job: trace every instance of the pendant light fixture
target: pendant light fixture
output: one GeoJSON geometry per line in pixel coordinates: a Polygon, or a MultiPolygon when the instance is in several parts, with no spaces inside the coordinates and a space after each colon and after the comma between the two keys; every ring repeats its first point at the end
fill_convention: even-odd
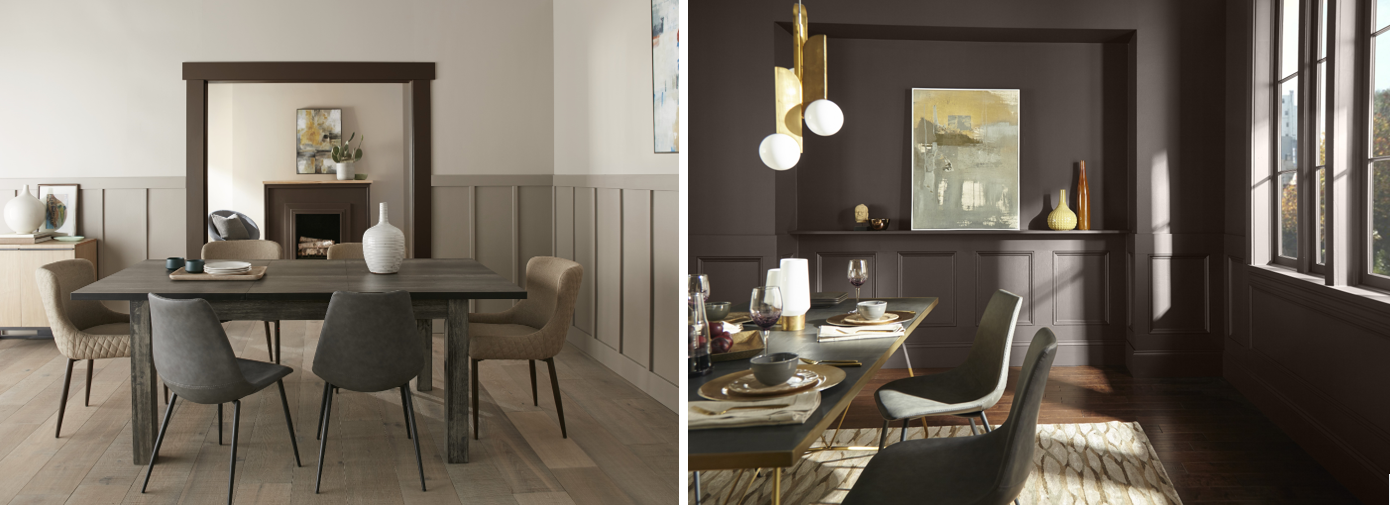
{"type": "Polygon", "coordinates": [[[807,36],[808,15],[805,8],[799,0],[794,6],[793,51],[794,68],[773,67],[776,92],[776,132],[764,138],[759,147],[760,157],[767,166],[775,170],[786,170],[796,166],[802,151],[802,121],[814,133],[823,136],[833,135],[843,127],[844,115],[840,107],[827,98],[826,57],[826,35],[807,36]]]}

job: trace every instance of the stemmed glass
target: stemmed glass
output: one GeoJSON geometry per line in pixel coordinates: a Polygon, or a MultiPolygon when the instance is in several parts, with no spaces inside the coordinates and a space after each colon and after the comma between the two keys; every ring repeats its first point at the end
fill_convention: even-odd
{"type": "Polygon", "coordinates": [[[767,352],[770,329],[775,325],[781,316],[783,308],[783,303],[780,288],[773,286],[753,288],[749,307],[749,311],[752,322],[760,328],[765,353],[767,352]]]}
{"type": "Polygon", "coordinates": [[[856,293],[856,310],[858,305],[860,297],[860,289],[867,281],[869,277],[869,271],[866,259],[850,259],[848,267],[847,276],[850,283],[855,287],[856,293]]]}
{"type": "Polygon", "coordinates": [[[696,293],[701,294],[704,302],[708,302],[710,293],[710,283],[709,276],[705,274],[692,274],[688,276],[688,292],[692,295],[696,293]]]}

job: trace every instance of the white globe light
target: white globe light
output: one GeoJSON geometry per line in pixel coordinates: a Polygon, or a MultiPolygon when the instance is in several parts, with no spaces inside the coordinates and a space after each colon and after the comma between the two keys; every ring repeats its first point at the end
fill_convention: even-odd
{"type": "Polygon", "coordinates": [[[829,136],[838,132],[843,125],[844,117],[842,110],[834,103],[826,99],[818,99],[806,106],[804,115],[806,124],[814,133],[823,136],[829,136]]]}
{"type": "Polygon", "coordinates": [[[795,166],[798,162],[801,154],[799,146],[795,139],[785,134],[776,133],[766,137],[759,146],[759,153],[762,160],[768,167],[777,170],[786,170],[795,166]]]}

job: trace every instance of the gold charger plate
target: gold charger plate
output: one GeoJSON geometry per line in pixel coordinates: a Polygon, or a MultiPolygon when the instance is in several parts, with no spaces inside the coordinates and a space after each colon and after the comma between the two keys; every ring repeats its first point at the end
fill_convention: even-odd
{"type": "Polygon", "coordinates": [[[821,376],[814,371],[798,368],[789,380],[780,384],[769,386],[763,384],[750,374],[741,376],[732,380],[725,390],[731,393],[748,396],[772,396],[801,391],[815,386],[822,380],[821,376]]]}
{"type": "Polygon", "coordinates": [[[874,326],[874,324],[887,324],[900,319],[906,319],[913,316],[904,316],[896,312],[885,312],[882,319],[875,321],[867,321],[860,319],[859,313],[843,314],[839,316],[830,316],[830,319],[826,319],[826,324],[834,324],[834,326],[874,326]]]}
{"type": "Polygon", "coordinates": [[[787,394],[756,396],[741,395],[736,393],[731,395],[726,392],[727,387],[732,380],[751,373],[751,369],[732,373],[714,379],[700,387],[698,391],[700,396],[711,400],[722,401],[747,402],[764,400],[797,394],[812,390],[821,391],[839,384],[846,378],[845,372],[837,367],[826,365],[814,365],[802,364],[798,366],[798,370],[805,369],[814,371],[822,376],[822,380],[816,386],[787,394]]]}

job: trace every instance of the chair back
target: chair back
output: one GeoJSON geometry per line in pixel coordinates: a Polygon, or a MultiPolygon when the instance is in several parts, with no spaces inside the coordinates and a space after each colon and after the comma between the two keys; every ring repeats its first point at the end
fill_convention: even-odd
{"type": "Polygon", "coordinates": [[[997,429],[985,436],[999,437],[1004,453],[996,488],[997,496],[1010,501],[1021,492],[1034,465],[1033,456],[1036,446],[1036,425],[1050,370],[1057,353],[1057,339],[1049,328],[1043,327],[1035,334],[1024,360],[1007,420],[997,429]]]}
{"type": "Polygon", "coordinates": [[[247,231],[250,240],[259,240],[261,235],[260,229],[254,221],[244,214],[236,211],[228,210],[219,210],[210,213],[207,221],[207,225],[210,241],[225,241],[213,224],[211,217],[214,215],[223,217],[238,216],[243,223],[247,231]]]}
{"type": "Polygon", "coordinates": [[[339,291],[333,294],[324,320],[312,371],[328,383],[351,391],[374,392],[399,387],[420,373],[426,358],[417,328],[409,293],[403,290],[383,293],[362,293],[339,291]]]}
{"type": "Polygon", "coordinates": [[[211,242],[204,244],[201,253],[203,259],[208,260],[224,259],[229,260],[272,260],[281,259],[283,250],[278,242],[265,240],[236,240],[211,242]]]}
{"type": "Polygon", "coordinates": [[[327,260],[364,259],[363,248],[362,243],[341,243],[332,245],[328,248],[327,255],[327,260]]]}
{"type": "Polygon", "coordinates": [[[176,300],[148,294],[153,358],[161,380],[179,396],[195,403],[218,404],[240,399],[256,390],[245,378],[218,317],[210,304],[204,299],[176,300]]]}
{"type": "Polygon", "coordinates": [[[527,298],[521,301],[513,308],[514,320],[521,324],[541,329],[548,334],[559,335],[554,353],[558,353],[563,346],[563,342],[573,318],[574,308],[583,278],[583,268],[579,263],[563,258],[538,256],[530,259],[527,264],[525,286],[527,298]]]}
{"type": "Polygon", "coordinates": [[[78,258],[59,261],[40,266],[35,272],[38,289],[57,347],[66,356],[76,356],[72,336],[82,330],[104,324],[128,320],[124,315],[112,311],[96,300],[73,300],[70,293],[96,281],[94,265],[87,259],[78,258]]]}
{"type": "Polygon", "coordinates": [[[1021,305],[1021,297],[1004,290],[997,290],[993,295],[981,318],[971,350],[960,371],[968,386],[970,398],[984,398],[984,408],[990,408],[1001,398],[1006,386],[1013,337],[1021,305]]]}

